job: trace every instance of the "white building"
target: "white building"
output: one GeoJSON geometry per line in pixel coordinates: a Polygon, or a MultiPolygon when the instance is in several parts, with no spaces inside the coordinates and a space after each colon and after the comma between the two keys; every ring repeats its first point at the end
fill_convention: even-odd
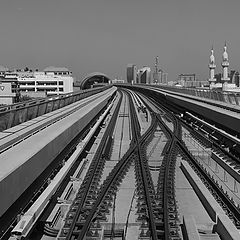
{"type": "Polygon", "coordinates": [[[12,86],[11,82],[4,82],[0,81],[0,105],[10,105],[14,103],[14,100],[16,96],[16,93],[12,92],[12,86]]]}
{"type": "Polygon", "coordinates": [[[47,67],[49,68],[45,68],[42,72],[34,71],[36,72],[18,72],[18,76],[19,90],[22,96],[23,95],[28,95],[32,97],[37,96],[41,96],[43,97],[47,95],[56,95],[63,94],[71,92],[73,92],[73,79],[72,74],[67,68],[47,67]]]}
{"type": "Polygon", "coordinates": [[[9,69],[5,67],[1,66],[0,67],[0,105],[10,105],[16,102],[19,96],[17,89],[18,89],[17,79],[17,75],[9,71],[9,69]]]}
{"type": "Polygon", "coordinates": [[[112,84],[118,84],[125,83],[125,80],[123,79],[113,79],[112,82],[112,84]]]}

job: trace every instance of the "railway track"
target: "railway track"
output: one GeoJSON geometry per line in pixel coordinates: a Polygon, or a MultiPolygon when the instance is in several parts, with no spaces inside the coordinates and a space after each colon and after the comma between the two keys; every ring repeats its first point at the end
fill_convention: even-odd
{"type": "MultiPolygon", "coordinates": [[[[0,239],[8,239],[12,230],[19,220],[19,219],[31,206],[48,186],[50,181],[55,177],[64,164],[74,151],[77,145],[82,138],[86,135],[90,128],[97,119],[93,119],[89,124],[88,128],[83,131],[76,136],[69,144],[59,155],[53,162],[31,185],[23,194],[13,206],[0,218],[1,234],[0,239]]],[[[100,116],[98,115],[96,118],[100,116]]]]}
{"type": "MultiPolygon", "coordinates": [[[[220,183],[213,178],[203,165],[199,163],[196,159],[190,152],[187,148],[184,142],[182,141],[181,136],[180,127],[176,132],[172,133],[165,123],[162,121],[159,115],[157,117],[161,124],[164,129],[170,134],[175,134],[176,146],[183,159],[187,160],[197,174],[206,186],[216,200],[237,228],[240,228],[240,209],[239,207],[227,193],[223,189],[220,183]]],[[[181,125],[187,128],[194,133],[193,136],[194,138],[199,140],[204,145],[208,147],[210,146],[214,146],[214,149],[218,148],[218,151],[228,153],[217,144],[211,141],[201,134],[199,132],[195,131],[191,128],[191,124],[189,125],[182,121],[181,125]]],[[[179,124],[180,120],[176,119],[176,117],[172,116],[169,110],[162,106],[160,110],[162,111],[162,107],[166,111],[174,123],[174,125],[179,124]]],[[[232,157],[233,164],[239,165],[238,160],[232,157]]],[[[158,108],[157,104],[155,104],[155,107],[158,108]]],[[[228,154],[227,156],[229,157],[232,155],[228,154]]]]}
{"type": "MultiPolygon", "coordinates": [[[[182,139],[183,134],[182,131],[184,127],[191,131],[191,126],[176,116],[182,113],[177,109],[168,109],[152,99],[135,97],[127,90],[120,90],[121,96],[113,111],[109,120],[106,124],[94,156],[82,182],[65,218],[63,226],[60,231],[54,231],[54,235],[58,240],[69,239],[95,240],[102,239],[116,239],[114,238],[128,239],[129,216],[121,229],[116,227],[118,223],[115,221],[116,207],[120,186],[131,168],[134,167],[135,175],[135,186],[128,215],[130,214],[132,206],[136,199],[137,217],[135,225],[140,227],[136,237],[145,240],[168,240],[166,239],[177,240],[182,239],[182,229],[180,225],[178,210],[178,206],[175,194],[175,178],[176,162],[179,155],[190,164],[233,222],[238,228],[240,221],[239,209],[228,195],[199,162],[191,153],[182,139]],[[131,125],[127,131],[132,131],[129,134],[131,140],[128,149],[124,154],[120,154],[122,146],[126,143],[120,142],[120,147],[119,158],[111,169],[107,171],[105,170],[107,163],[111,158],[112,150],[114,143],[113,134],[118,117],[125,117],[130,115],[131,125]],[[153,179],[152,170],[148,159],[147,148],[153,137],[160,127],[167,140],[162,151],[163,158],[160,166],[153,169],[158,172],[157,186],[156,187],[153,179]],[[140,119],[136,110],[140,108],[133,105],[142,101],[151,113],[151,123],[144,132],[139,123],[140,119]],[[122,95],[128,96],[130,108],[129,114],[125,114],[126,102],[122,103],[122,95]],[[110,230],[105,228],[107,221],[111,226],[110,230]],[[124,111],[122,114],[119,111],[122,104],[124,111]],[[109,174],[103,179],[104,171],[109,174]],[[112,216],[111,222],[109,216],[112,216]]],[[[209,142],[202,136],[197,133],[193,136],[209,148],[209,142]]],[[[149,154],[155,151],[160,140],[158,140],[153,146],[149,154]]],[[[120,125],[122,132],[126,131],[123,120],[120,125]]],[[[52,231],[49,227],[46,231],[52,231]]],[[[123,139],[123,133],[120,138],[123,139]]],[[[145,108],[141,107],[145,112],[145,108]]],[[[78,178],[82,178],[79,174],[78,178]]]]}
{"type": "Polygon", "coordinates": [[[96,153],[88,171],[87,175],[84,180],[78,192],[77,197],[70,210],[67,216],[67,220],[62,230],[60,237],[64,237],[67,239],[71,239],[75,236],[79,234],[79,232],[84,225],[80,223],[89,216],[89,211],[92,207],[91,206],[96,200],[97,195],[99,190],[99,183],[106,159],[109,155],[111,144],[111,136],[114,128],[114,124],[116,120],[118,112],[120,107],[121,99],[120,99],[104,134],[100,145],[96,153]]]}
{"type": "MultiPolygon", "coordinates": [[[[179,239],[176,205],[174,197],[174,164],[176,153],[174,150],[176,142],[172,136],[174,135],[169,135],[170,143],[168,146],[167,156],[164,161],[160,174],[163,178],[158,188],[158,193],[155,192],[146,156],[146,145],[156,129],[157,123],[155,115],[152,116],[152,121],[151,125],[141,137],[140,132],[140,128],[134,107],[132,101],[130,101],[131,117],[132,140],[129,149],[112,170],[95,195],[90,195],[91,202],[86,202],[88,198],[86,189],[91,189],[91,179],[98,174],[91,170],[88,175],[89,179],[84,180],[85,183],[89,182],[89,185],[84,186],[80,189],[77,204],[71,207],[76,210],[73,218],[66,221],[67,226],[63,230],[60,238],[69,239],[86,239],[99,236],[96,227],[100,220],[104,220],[104,213],[111,204],[112,206],[119,185],[131,164],[135,162],[136,188],[136,193],[138,197],[138,220],[142,221],[143,227],[140,236],[147,239],[168,239],[170,235],[172,239],[179,239]],[[86,207],[91,204],[90,208],[86,207]]],[[[112,240],[114,236],[114,231],[112,231],[112,240]]],[[[69,216],[72,216],[70,212],[69,216]]]]}
{"type": "MultiPolygon", "coordinates": [[[[84,139],[95,125],[98,119],[102,117],[103,112],[107,110],[108,106],[105,106],[87,125],[60,153],[56,158],[42,174],[32,184],[22,196],[18,200],[16,204],[9,209],[0,219],[0,224],[2,232],[0,239],[8,239],[10,235],[11,231],[13,231],[13,236],[19,235],[20,236],[22,235],[22,231],[25,231],[25,227],[23,222],[22,230],[21,228],[14,229],[16,225],[28,211],[32,209],[32,206],[38,199],[41,195],[48,187],[52,181],[68,160],[73,154],[78,146],[84,139]]],[[[34,219],[40,215],[39,211],[42,211],[43,203],[39,206],[35,206],[36,216],[34,212],[34,219]]],[[[70,176],[79,163],[77,160],[67,175],[66,179],[70,178],[70,176]]],[[[66,185],[66,181],[65,179],[57,191],[57,195],[62,191],[66,185]]],[[[56,201],[56,197],[57,196],[53,195],[50,201],[50,206],[56,201]]],[[[28,231],[32,232],[34,228],[33,224],[30,230],[30,225],[28,231]]],[[[84,158],[85,152],[83,151],[80,158],[84,158]]],[[[90,147],[86,144],[85,151],[90,147]]],[[[93,138],[95,137],[93,134],[93,138]]]]}

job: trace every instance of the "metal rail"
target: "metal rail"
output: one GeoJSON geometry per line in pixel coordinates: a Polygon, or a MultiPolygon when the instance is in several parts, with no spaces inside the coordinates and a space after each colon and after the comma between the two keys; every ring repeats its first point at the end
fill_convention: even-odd
{"type": "Polygon", "coordinates": [[[80,142],[89,131],[89,130],[94,124],[96,120],[102,114],[101,110],[88,124],[77,136],[73,139],[69,143],[43,172],[30,186],[22,195],[14,205],[10,207],[8,211],[1,216],[0,221],[0,239],[7,239],[10,235],[11,231],[17,223],[19,217],[27,211],[37,199],[46,188],[49,184],[49,180],[53,179],[54,177],[59,171],[62,167],[65,161],[71,156],[79,142],[80,142]]]}
{"type": "Polygon", "coordinates": [[[161,205],[164,211],[163,215],[164,235],[164,239],[169,239],[170,235],[172,237],[179,238],[178,229],[179,231],[178,221],[177,206],[175,198],[174,189],[174,183],[175,173],[174,175],[176,161],[177,151],[177,144],[176,135],[179,135],[180,127],[178,121],[167,113],[173,122],[174,126],[174,131],[172,132],[162,120],[158,114],[157,119],[159,124],[165,133],[169,140],[165,147],[165,153],[161,167],[158,182],[158,193],[159,199],[163,201],[161,205]]]}
{"type": "MultiPolygon", "coordinates": [[[[229,217],[238,228],[240,228],[240,208],[236,206],[233,200],[229,197],[227,193],[225,193],[217,181],[214,180],[200,164],[188,150],[185,144],[181,139],[180,135],[180,130],[178,130],[178,134],[176,135],[175,136],[176,143],[178,148],[180,152],[183,156],[189,163],[194,169],[199,176],[207,187],[217,201],[221,205],[223,209],[229,217]]],[[[209,145],[209,139],[207,139],[203,136],[196,132],[195,133],[194,135],[200,137],[203,142],[204,140],[206,144],[209,145]]],[[[163,121],[162,125],[166,131],[171,135],[171,131],[163,121]]],[[[193,129],[188,125],[187,124],[183,122],[180,124],[184,124],[185,127],[186,125],[189,129],[193,129]]],[[[168,109],[164,108],[167,112],[171,115],[171,113],[168,109]]],[[[156,117],[160,120],[159,116],[156,117]]],[[[159,107],[156,105],[155,103],[155,107],[159,107]]],[[[218,146],[215,143],[214,146],[218,146]]],[[[177,118],[176,121],[177,123],[177,118]]]]}
{"type": "MultiPolygon", "coordinates": [[[[130,164],[134,159],[136,154],[137,153],[135,152],[140,150],[136,148],[139,147],[136,137],[140,137],[139,135],[140,129],[139,131],[139,126],[136,122],[134,123],[138,125],[138,127],[137,128],[135,124],[134,127],[133,133],[134,131],[133,138],[130,149],[127,152],[123,157],[117,164],[111,172],[105,181],[101,189],[100,188],[100,193],[90,212],[86,221],[84,224],[83,228],[81,230],[77,239],[84,239],[85,234],[86,235],[91,223],[96,216],[100,207],[101,204],[108,193],[114,186],[119,180],[120,177],[121,179],[121,174],[127,169],[130,164]],[[138,128],[138,130],[135,129],[138,128]]],[[[144,141],[153,130],[154,129],[154,125],[152,123],[152,127],[148,129],[148,130],[141,139],[141,142],[145,142],[144,141]]],[[[152,210],[149,211],[151,220],[153,219],[152,214],[152,210]]],[[[145,195],[148,196],[148,202],[150,202],[149,196],[149,192],[145,195]]],[[[131,106],[131,113],[135,111],[131,106]]],[[[137,122],[136,117],[131,117],[131,119],[135,118],[135,122],[136,120],[137,122]]],[[[146,181],[144,181],[145,183],[146,185],[146,181]]],[[[147,188],[145,187],[145,189],[149,189],[147,188]]],[[[158,238],[154,238],[152,239],[156,239],[158,238]]],[[[156,236],[156,234],[153,235],[156,236]]]]}
{"type": "Polygon", "coordinates": [[[141,149],[143,146],[145,141],[149,136],[155,129],[155,120],[154,122],[155,116],[154,118],[150,129],[145,133],[141,139],[140,136],[140,129],[135,110],[134,109],[133,102],[130,102],[131,112],[133,116],[132,118],[133,138],[136,143],[137,148],[136,150],[138,159],[138,163],[140,167],[140,172],[142,179],[144,194],[147,207],[149,225],[151,236],[153,240],[158,239],[157,236],[157,232],[155,218],[153,214],[153,209],[152,205],[153,199],[151,199],[149,189],[155,189],[151,186],[149,186],[149,177],[147,173],[148,167],[146,168],[147,164],[143,163],[146,162],[146,158],[144,158],[141,149]]]}
{"type": "MultiPolygon", "coordinates": [[[[127,152],[117,164],[104,182],[99,192],[96,200],[93,204],[83,224],[75,217],[75,219],[67,237],[67,239],[72,239],[73,234],[78,239],[84,239],[90,227],[91,223],[95,221],[98,217],[99,212],[101,208],[103,201],[106,200],[107,195],[113,194],[117,189],[116,185],[118,185],[121,180],[123,173],[126,172],[132,161],[136,159],[136,160],[140,165],[140,169],[142,180],[144,184],[144,189],[148,210],[149,225],[151,230],[152,239],[157,240],[156,225],[155,227],[152,205],[152,200],[150,196],[149,189],[148,177],[145,171],[146,166],[143,163],[142,154],[140,150],[140,147],[152,133],[156,126],[153,122],[151,126],[141,138],[139,125],[135,114],[131,118],[132,123],[133,137],[129,150],[127,152]],[[81,226],[79,230],[76,231],[75,227],[76,225],[81,226]]],[[[131,114],[135,111],[131,103],[130,102],[131,110],[131,114]]],[[[76,212],[81,212],[80,207],[76,212]]],[[[83,204],[80,206],[83,207],[83,204]]]]}
{"type": "Polygon", "coordinates": [[[72,239],[73,236],[78,236],[79,232],[75,230],[76,226],[80,230],[82,226],[79,223],[83,214],[87,219],[90,212],[84,212],[84,206],[86,203],[87,196],[89,195],[90,191],[97,194],[97,185],[100,179],[101,174],[106,160],[106,145],[109,149],[110,143],[109,136],[111,136],[114,128],[114,124],[116,120],[119,111],[122,98],[122,94],[112,117],[102,138],[102,140],[92,162],[86,177],[80,189],[78,194],[78,198],[75,203],[77,209],[74,214],[74,217],[72,218],[71,214],[68,214],[68,219],[65,224],[64,228],[69,228],[67,231],[63,231],[62,235],[66,235],[66,239],[72,239]],[[69,227],[70,224],[70,228],[69,227]]]}
{"type": "MultiPolygon", "coordinates": [[[[135,166],[138,182],[137,192],[143,196],[143,207],[146,221],[148,222],[150,238],[154,240],[165,239],[169,239],[169,237],[179,237],[178,232],[176,204],[174,194],[174,174],[176,158],[176,136],[180,135],[179,125],[177,120],[173,118],[174,126],[174,132],[171,132],[166,126],[162,125],[170,141],[167,145],[166,155],[159,174],[163,176],[163,181],[161,182],[162,190],[158,192],[157,197],[154,189],[152,180],[145,153],[146,144],[156,129],[157,121],[155,114],[152,115],[152,121],[151,125],[141,137],[140,132],[140,128],[132,100],[130,100],[131,122],[132,135],[133,137],[129,149],[115,166],[106,179],[101,187],[95,195],[95,198],[91,205],[91,209],[84,209],[86,199],[91,188],[91,182],[93,179],[94,173],[96,174],[97,165],[95,166],[95,170],[91,169],[89,176],[84,182],[79,194],[80,198],[74,218],[65,222],[72,224],[65,239],[75,239],[82,240],[90,234],[89,230],[94,222],[98,219],[101,214],[101,210],[105,202],[114,195],[120,182],[132,161],[135,161],[135,166]]],[[[96,157],[101,159],[101,153],[99,152],[96,157]]],[[[102,148],[108,144],[108,140],[106,140],[102,148]]]]}

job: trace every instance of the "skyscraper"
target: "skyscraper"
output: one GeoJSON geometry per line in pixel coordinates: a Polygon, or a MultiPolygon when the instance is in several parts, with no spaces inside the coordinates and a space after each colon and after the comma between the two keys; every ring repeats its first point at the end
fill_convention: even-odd
{"type": "Polygon", "coordinates": [[[163,84],[167,84],[168,83],[167,79],[168,73],[164,72],[162,72],[161,77],[161,83],[163,84]]]}
{"type": "Polygon", "coordinates": [[[158,66],[159,64],[158,55],[155,60],[155,69],[153,73],[153,84],[158,84],[159,82],[160,77],[159,74],[159,67],[158,66]]]}
{"type": "Polygon", "coordinates": [[[128,64],[127,69],[127,83],[129,83],[133,84],[137,83],[136,77],[137,79],[137,70],[136,65],[130,64],[128,64]]]}
{"type": "Polygon", "coordinates": [[[151,69],[148,67],[144,67],[141,69],[139,69],[138,74],[138,83],[149,84],[151,84],[151,69]]]}

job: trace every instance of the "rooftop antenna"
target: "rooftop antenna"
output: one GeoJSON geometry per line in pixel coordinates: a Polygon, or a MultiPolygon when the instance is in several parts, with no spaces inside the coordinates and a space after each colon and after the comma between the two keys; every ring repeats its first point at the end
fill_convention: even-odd
{"type": "Polygon", "coordinates": [[[159,60],[158,55],[155,59],[155,71],[153,77],[154,75],[154,82],[156,85],[159,81],[158,73],[159,71],[159,60]]]}
{"type": "Polygon", "coordinates": [[[159,60],[158,55],[155,60],[155,73],[158,73],[158,70],[159,66],[158,68],[159,64],[159,60]]]}

